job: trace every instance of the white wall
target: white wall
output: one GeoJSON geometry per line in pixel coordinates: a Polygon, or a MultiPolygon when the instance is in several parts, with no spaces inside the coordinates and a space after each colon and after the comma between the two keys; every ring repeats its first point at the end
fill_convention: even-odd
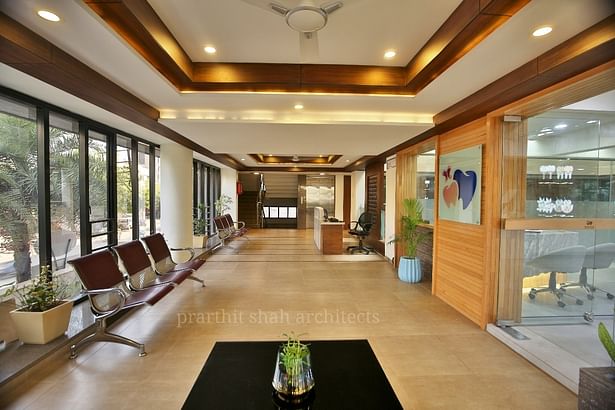
{"type": "Polygon", "coordinates": [[[160,171],[161,231],[171,247],[192,247],[192,205],[193,201],[192,194],[193,187],[192,180],[192,151],[174,143],[166,143],[160,145],[160,171]]]}
{"type": "Polygon", "coordinates": [[[344,174],[335,175],[335,204],[334,215],[340,222],[343,218],[344,200],[344,174]]]}
{"type": "Polygon", "coordinates": [[[395,236],[395,222],[396,200],[396,170],[395,161],[390,161],[396,157],[394,156],[387,158],[386,185],[386,196],[385,201],[386,205],[385,216],[385,256],[390,260],[395,257],[395,243],[389,243],[395,236]]]}
{"type": "Polygon", "coordinates": [[[238,197],[236,193],[236,184],[238,176],[236,170],[222,166],[221,171],[221,194],[225,194],[229,196],[232,200],[231,209],[229,212],[235,222],[238,220],[238,197]]]}
{"type": "Polygon", "coordinates": [[[351,177],[351,221],[356,221],[360,215],[365,209],[365,171],[353,171],[351,177]]]}

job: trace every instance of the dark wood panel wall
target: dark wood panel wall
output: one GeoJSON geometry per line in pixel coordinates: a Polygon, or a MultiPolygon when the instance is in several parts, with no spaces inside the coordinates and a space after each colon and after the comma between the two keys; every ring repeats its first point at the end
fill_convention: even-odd
{"type": "Polygon", "coordinates": [[[384,255],[385,250],[384,241],[380,239],[381,219],[381,213],[384,209],[384,204],[385,200],[384,196],[384,161],[377,163],[372,163],[365,171],[365,191],[366,195],[365,202],[365,211],[371,213],[373,224],[370,233],[365,240],[366,244],[373,247],[379,253],[384,255]]]}

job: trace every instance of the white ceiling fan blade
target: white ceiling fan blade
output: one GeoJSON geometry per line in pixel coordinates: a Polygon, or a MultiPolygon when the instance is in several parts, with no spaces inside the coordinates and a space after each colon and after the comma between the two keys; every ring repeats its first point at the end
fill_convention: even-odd
{"type": "Polygon", "coordinates": [[[322,4],[320,9],[324,10],[327,15],[329,15],[337,10],[339,10],[345,4],[341,1],[334,1],[336,2],[322,4]]]}
{"type": "Polygon", "coordinates": [[[313,32],[311,33],[299,33],[300,39],[300,54],[301,62],[306,63],[313,63],[318,62],[319,58],[319,48],[317,32],[313,32]]]}
{"type": "Polygon", "coordinates": [[[289,9],[285,6],[281,4],[274,1],[268,0],[241,0],[246,3],[268,11],[278,15],[284,16],[288,13],[289,9]]]}

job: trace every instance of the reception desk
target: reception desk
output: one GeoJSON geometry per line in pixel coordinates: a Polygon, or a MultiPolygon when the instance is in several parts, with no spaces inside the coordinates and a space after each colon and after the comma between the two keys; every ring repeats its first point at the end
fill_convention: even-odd
{"type": "Polygon", "coordinates": [[[317,248],[324,254],[342,254],[344,250],[343,247],[343,229],[344,225],[343,221],[333,222],[328,222],[324,221],[324,210],[320,207],[316,207],[314,210],[314,241],[317,248]]]}

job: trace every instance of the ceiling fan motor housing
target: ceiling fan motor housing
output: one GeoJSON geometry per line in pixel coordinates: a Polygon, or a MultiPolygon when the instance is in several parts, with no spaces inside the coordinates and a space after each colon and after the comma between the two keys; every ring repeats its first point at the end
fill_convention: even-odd
{"type": "Polygon", "coordinates": [[[326,25],[328,17],[326,12],[320,8],[312,6],[303,5],[295,8],[288,11],[286,15],[286,21],[289,27],[296,31],[303,33],[310,33],[315,32],[321,29],[326,25]]]}

